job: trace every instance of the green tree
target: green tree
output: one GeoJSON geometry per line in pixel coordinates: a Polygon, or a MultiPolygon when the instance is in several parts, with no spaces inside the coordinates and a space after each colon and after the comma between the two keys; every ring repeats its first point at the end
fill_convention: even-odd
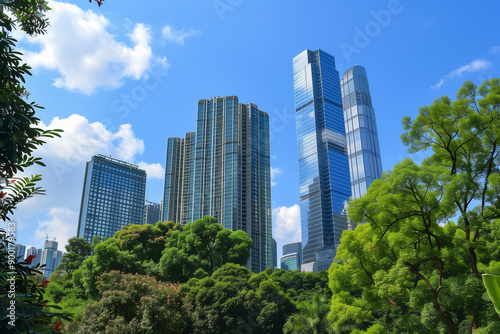
{"type": "Polygon", "coordinates": [[[291,315],[288,319],[284,327],[284,333],[286,334],[290,333],[303,334],[322,334],[335,333],[330,323],[327,318],[330,308],[328,297],[317,294],[314,294],[311,300],[307,301],[305,300],[298,303],[297,306],[298,312],[291,315]]]}
{"type": "Polygon", "coordinates": [[[194,222],[186,224],[182,230],[178,230],[173,232],[167,242],[160,261],[160,271],[161,277],[172,282],[187,282],[190,278],[210,275],[217,269],[226,263],[245,264],[250,254],[250,249],[252,245],[252,241],[244,231],[232,231],[217,223],[217,219],[210,217],[205,217],[194,222]]]}
{"type": "Polygon", "coordinates": [[[498,150],[500,91],[498,79],[494,79],[477,88],[470,82],[466,82],[454,102],[444,96],[437,100],[429,107],[422,107],[414,122],[407,116],[402,123],[407,131],[402,135],[403,143],[410,145],[411,153],[431,147],[433,153],[418,166],[409,159],[403,161],[373,183],[364,197],[350,203],[349,213],[354,222],[367,222],[352,231],[344,231],[335,262],[330,269],[330,284],[333,294],[330,318],[336,331],[343,332],[377,330],[386,325],[385,330],[396,333],[412,328],[414,331],[459,333],[466,329],[473,332],[479,328],[495,328],[491,303],[484,298],[485,294],[478,275],[483,270],[498,270],[498,260],[499,202],[498,150]],[[484,98],[477,101],[477,93],[484,98]]]}
{"type": "Polygon", "coordinates": [[[291,299],[284,294],[276,283],[262,275],[254,274],[240,265],[228,263],[216,270],[211,276],[200,279],[194,278],[182,286],[182,290],[185,294],[185,307],[192,326],[190,333],[205,333],[210,334],[221,333],[282,333],[282,328],[288,316],[296,309],[291,299]]]}
{"type": "Polygon", "coordinates": [[[180,286],[161,282],[152,277],[140,275],[125,274],[117,271],[102,274],[95,283],[101,296],[98,300],[87,305],[78,321],[67,326],[71,333],[128,333],[132,334],[165,333],[173,333],[177,334],[184,333],[186,320],[182,310],[182,300],[180,290],[180,286]]]}
{"type": "Polygon", "coordinates": [[[69,278],[71,278],[72,272],[80,267],[86,257],[90,256],[92,251],[92,246],[86,239],[73,237],[68,240],[68,244],[65,246],[66,252],[63,256],[60,264],[57,269],[68,273],[69,278]]]}

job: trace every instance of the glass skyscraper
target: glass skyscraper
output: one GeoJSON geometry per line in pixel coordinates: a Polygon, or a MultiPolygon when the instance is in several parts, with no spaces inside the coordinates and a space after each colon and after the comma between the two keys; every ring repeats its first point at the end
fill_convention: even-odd
{"type": "Polygon", "coordinates": [[[101,237],[112,237],[122,226],[130,224],[142,224],[144,209],[146,181],[146,172],[135,165],[109,157],[101,155],[92,156],[92,161],[87,162],[82,197],[78,226],[77,237],[86,239],[91,243],[93,236],[97,235],[101,237]]]}
{"type": "Polygon", "coordinates": [[[341,83],[343,106],[347,139],[352,191],[352,198],[355,199],[362,197],[366,192],[371,183],[376,179],[381,177],[382,171],[382,167],[378,136],[374,110],[372,104],[371,96],[366,72],[364,67],[357,65],[344,72],[341,83]]]}
{"type": "Polygon", "coordinates": [[[161,205],[158,203],[154,203],[147,200],[146,200],[144,208],[143,223],[144,224],[149,224],[154,225],[161,220],[161,205]]]}
{"type": "Polygon", "coordinates": [[[317,253],[326,250],[334,251],[340,242],[341,233],[347,228],[347,221],[346,216],[341,214],[344,208],[344,202],[349,200],[351,193],[349,167],[339,74],[336,69],[334,57],[319,49],[315,51],[305,50],[293,59],[294,88],[298,149],[302,242],[303,246],[303,260],[302,271],[313,271],[317,253]]]}
{"type": "Polygon", "coordinates": [[[269,116],[253,104],[240,104],[236,95],[199,100],[198,104],[196,133],[188,136],[195,142],[186,145],[187,139],[169,138],[167,144],[167,152],[163,220],[185,223],[209,216],[216,217],[220,224],[231,230],[244,230],[253,241],[250,258],[246,266],[255,273],[272,266],[271,197],[270,171],[269,116]],[[178,215],[184,210],[188,212],[187,216],[178,215]],[[185,190],[187,193],[185,201],[181,201],[185,190]],[[190,150],[185,150],[188,145],[190,150]]]}

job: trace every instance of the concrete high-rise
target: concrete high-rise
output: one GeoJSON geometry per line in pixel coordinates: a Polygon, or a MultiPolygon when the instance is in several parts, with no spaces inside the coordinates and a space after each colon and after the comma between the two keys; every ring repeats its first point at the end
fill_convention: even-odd
{"type": "Polygon", "coordinates": [[[357,65],[344,72],[341,82],[341,86],[347,143],[352,191],[352,198],[355,199],[362,197],[366,192],[371,183],[376,179],[381,177],[382,171],[382,166],[376,122],[366,71],[364,67],[357,65]]]}
{"type": "Polygon", "coordinates": [[[87,163],[84,182],[77,234],[77,238],[84,238],[91,242],[94,236],[107,237],[112,237],[122,226],[130,224],[143,224],[146,182],[146,172],[133,164],[101,155],[96,155],[87,163]]]}
{"type": "Polygon", "coordinates": [[[232,230],[243,230],[254,241],[247,267],[255,273],[272,266],[271,197],[269,132],[269,116],[253,104],[240,104],[236,95],[199,100],[198,104],[196,133],[188,133],[184,139],[176,138],[168,138],[167,151],[163,219],[183,223],[197,220],[205,216],[215,217],[221,225],[232,230]],[[187,211],[187,216],[181,213],[187,211]]]}
{"type": "Polygon", "coordinates": [[[161,206],[159,203],[155,203],[148,201],[146,201],[144,207],[143,224],[149,224],[154,225],[159,221],[161,220],[161,206]]]}
{"type": "Polygon", "coordinates": [[[171,221],[178,223],[185,224],[191,220],[193,199],[194,156],[195,132],[190,132],[185,134],[184,138],[173,137],[167,139],[167,147],[163,204],[162,221],[171,221]]]}
{"type": "Polygon", "coordinates": [[[348,156],[339,75],[335,67],[335,58],[329,54],[319,49],[315,51],[305,50],[293,59],[294,91],[296,116],[299,168],[299,175],[302,241],[303,249],[302,271],[313,271],[318,252],[322,253],[322,260],[328,252],[327,258],[333,258],[340,241],[342,232],[347,228],[347,221],[346,216],[342,214],[344,207],[344,202],[349,200],[351,193],[348,156]]]}

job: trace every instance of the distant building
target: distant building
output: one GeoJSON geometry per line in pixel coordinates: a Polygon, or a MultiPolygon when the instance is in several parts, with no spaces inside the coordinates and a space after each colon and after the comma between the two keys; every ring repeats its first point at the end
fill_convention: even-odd
{"type": "Polygon", "coordinates": [[[349,165],[345,126],[339,75],[335,65],[335,57],[319,49],[315,51],[305,50],[293,59],[294,90],[299,168],[299,190],[301,214],[301,229],[303,249],[303,262],[301,267],[303,271],[313,271],[316,260],[316,253],[328,249],[336,250],[339,244],[342,232],[348,228],[346,216],[342,214],[344,207],[344,202],[349,200],[351,193],[349,165]]]}
{"type": "Polygon", "coordinates": [[[184,138],[168,138],[162,220],[184,224],[208,216],[216,217],[219,223],[228,229],[245,231],[253,241],[250,257],[246,267],[255,272],[260,272],[273,265],[272,244],[269,121],[269,116],[254,104],[240,104],[237,96],[228,96],[203,99],[198,102],[196,132],[187,133],[184,138]]]}
{"type": "Polygon", "coordinates": [[[143,224],[150,224],[154,225],[159,221],[161,220],[161,206],[159,203],[155,203],[148,201],[145,202],[143,221],[143,224]]]}
{"type": "Polygon", "coordinates": [[[25,259],[26,247],[25,245],[19,244],[15,244],[15,255],[17,259],[18,257],[20,261],[23,261],[25,259]]]}
{"type": "Polygon", "coordinates": [[[62,258],[63,252],[57,250],[58,242],[54,240],[51,241],[47,239],[45,242],[45,245],[41,255],[40,263],[46,265],[42,270],[44,276],[48,279],[51,274],[53,273],[60,263],[62,258]]]}
{"type": "Polygon", "coordinates": [[[112,237],[122,226],[130,224],[143,224],[146,182],[146,171],[139,169],[136,165],[101,155],[94,155],[86,167],[77,234],[77,238],[86,238],[91,244],[92,238],[96,235],[102,238],[112,237]]]}
{"type": "Polygon", "coordinates": [[[278,267],[277,262],[277,243],[275,239],[273,237],[272,239],[273,259],[273,263],[272,267],[273,269],[278,267]]]}
{"type": "Polygon", "coordinates": [[[36,257],[32,259],[32,261],[30,267],[34,267],[38,264],[40,263],[42,256],[43,249],[38,249],[35,247],[29,247],[26,254],[26,258],[31,255],[35,255],[36,257]]]}
{"type": "Polygon", "coordinates": [[[342,96],[345,124],[350,171],[352,192],[352,198],[357,199],[366,194],[368,188],[373,181],[381,177],[382,173],[382,166],[376,121],[366,71],[364,67],[357,65],[344,72],[341,82],[342,96]]]}
{"type": "Polygon", "coordinates": [[[179,137],[168,138],[167,145],[164,191],[162,221],[170,221],[177,223],[185,224],[192,220],[192,214],[194,175],[195,132],[190,132],[185,134],[185,138],[177,138],[179,137]]]}
{"type": "Polygon", "coordinates": [[[287,244],[283,246],[283,255],[280,260],[281,269],[288,270],[301,270],[302,258],[302,242],[297,242],[295,243],[287,244]]]}

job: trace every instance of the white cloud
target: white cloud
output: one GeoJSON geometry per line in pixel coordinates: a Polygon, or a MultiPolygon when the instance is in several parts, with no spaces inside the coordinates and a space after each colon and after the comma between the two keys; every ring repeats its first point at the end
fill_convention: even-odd
{"type": "Polygon", "coordinates": [[[448,74],[442,77],[436,85],[431,85],[430,88],[436,90],[440,88],[444,84],[446,80],[451,79],[462,76],[466,73],[472,73],[487,69],[493,65],[493,63],[487,60],[481,59],[476,59],[470,63],[462,66],[452,71],[448,74]]]}
{"type": "Polygon", "coordinates": [[[201,35],[201,31],[198,31],[191,28],[186,30],[184,28],[176,30],[173,26],[167,24],[162,30],[162,34],[163,36],[166,40],[175,42],[179,44],[184,45],[184,39],[188,37],[201,35]]]}
{"type": "Polygon", "coordinates": [[[500,46],[494,46],[490,48],[489,52],[490,54],[494,54],[500,52],[500,46]]]}
{"type": "Polygon", "coordinates": [[[154,163],[150,164],[142,161],[138,163],[139,168],[146,170],[148,180],[149,179],[158,179],[162,180],[165,176],[164,172],[164,168],[162,167],[160,163],[154,163]]]}
{"type": "Polygon", "coordinates": [[[275,168],[271,167],[271,186],[274,186],[278,183],[274,181],[277,176],[282,174],[282,170],[279,168],[275,168]]]}
{"type": "Polygon", "coordinates": [[[51,218],[45,221],[39,222],[35,234],[35,239],[41,246],[48,235],[50,241],[55,237],[58,242],[58,250],[65,251],[65,246],[69,238],[75,237],[78,223],[78,213],[66,207],[52,207],[47,215],[51,218]]]}
{"type": "Polygon", "coordinates": [[[144,153],[144,142],[136,137],[133,132],[130,124],[121,124],[115,133],[107,129],[105,125],[99,122],[90,123],[85,117],[77,114],[73,114],[67,118],[61,119],[57,117],[53,119],[49,125],[41,124],[41,128],[48,129],[63,129],[62,138],[56,138],[48,140],[46,144],[40,147],[37,151],[38,154],[54,161],[53,165],[57,167],[63,167],[62,171],[68,168],[73,168],[78,165],[90,160],[93,155],[98,154],[110,155],[122,160],[133,162],[135,155],[144,153]]]}
{"type": "Polygon", "coordinates": [[[431,85],[431,88],[435,90],[439,89],[444,83],[444,79],[442,77],[438,83],[435,84],[437,85],[431,85]]]}
{"type": "Polygon", "coordinates": [[[285,244],[300,241],[301,239],[300,209],[299,205],[296,204],[290,207],[283,206],[274,208],[272,212],[273,216],[273,236],[281,241],[280,244],[285,244]]]}
{"type": "Polygon", "coordinates": [[[166,63],[166,58],[160,59],[154,56],[150,45],[152,34],[149,28],[143,24],[137,23],[129,36],[131,46],[116,40],[114,35],[109,32],[112,27],[107,18],[90,10],[85,11],[73,4],[51,1],[49,5],[52,9],[47,15],[50,22],[47,34],[27,39],[29,43],[40,45],[41,50],[37,52],[25,51],[26,61],[34,68],[45,68],[59,72],[60,77],[54,80],[54,85],[61,88],[78,91],[88,94],[92,93],[98,88],[117,88],[123,85],[125,78],[139,79],[146,75],[146,70],[155,62],[166,63]]]}
{"type": "Polygon", "coordinates": [[[492,66],[494,64],[489,61],[482,59],[477,59],[479,60],[475,60],[468,64],[460,67],[451,72],[450,75],[451,78],[458,77],[462,76],[465,73],[471,73],[486,69],[492,66]]]}

